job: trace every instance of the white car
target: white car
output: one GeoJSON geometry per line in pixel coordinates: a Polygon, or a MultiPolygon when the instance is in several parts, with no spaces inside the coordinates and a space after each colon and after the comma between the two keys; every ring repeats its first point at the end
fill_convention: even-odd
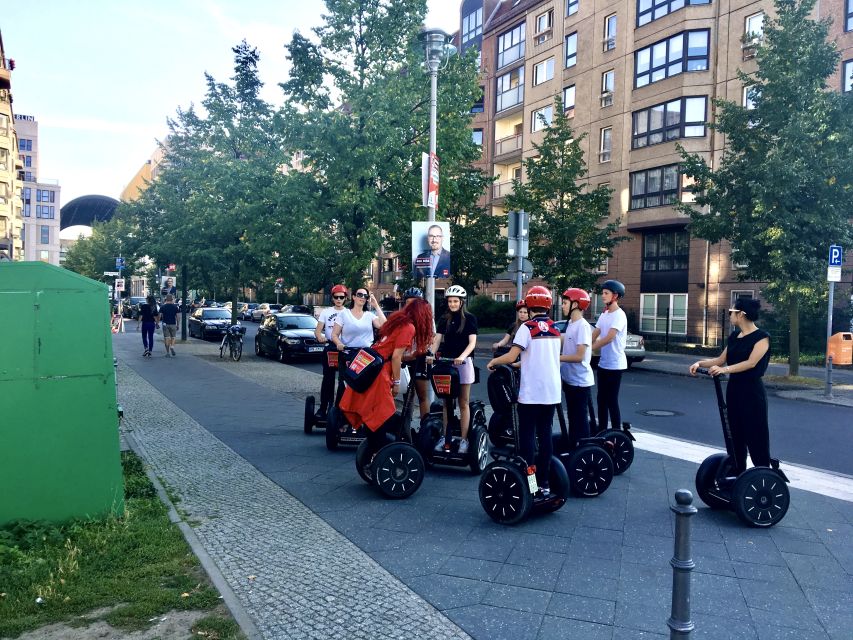
{"type": "Polygon", "coordinates": [[[255,322],[259,322],[270,313],[279,312],[283,305],[266,303],[260,303],[252,312],[252,320],[255,322]]]}

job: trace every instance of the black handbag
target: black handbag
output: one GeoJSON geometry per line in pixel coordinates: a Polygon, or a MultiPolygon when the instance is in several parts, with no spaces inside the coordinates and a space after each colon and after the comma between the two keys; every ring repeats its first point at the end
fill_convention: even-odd
{"type": "Polygon", "coordinates": [[[344,371],[344,377],[348,386],[358,393],[363,393],[371,386],[378,376],[385,362],[384,359],[378,352],[371,348],[366,347],[360,349],[346,364],[344,371]]]}

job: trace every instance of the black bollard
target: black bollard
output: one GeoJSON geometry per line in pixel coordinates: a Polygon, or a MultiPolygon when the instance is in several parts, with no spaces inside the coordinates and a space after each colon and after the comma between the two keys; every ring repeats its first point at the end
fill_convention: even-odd
{"type": "Polygon", "coordinates": [[[691,580],[690,572],[695,568],[691,555],[690,517],[698,512],[692,504],[693,498],[691,491],[681,489],[675,492],[676,505],[670,508],[676,515],[676,521],[674,547],[674,555],[670,562],[673,569],[671,615],[667,622],[670,629],[670,640],[689,638],[694,626],[690,616],[691,580]]]}

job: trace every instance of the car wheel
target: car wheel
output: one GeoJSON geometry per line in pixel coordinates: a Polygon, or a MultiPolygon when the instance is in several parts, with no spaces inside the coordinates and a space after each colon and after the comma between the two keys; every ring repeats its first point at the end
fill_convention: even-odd
{"type": "Polygon", "coordinates": [[[256,356],[261,357],[263,356],[263,353],[260,344],[259,340],[256,339],[254,345],[255,343],[255,352],[256,356]]]}

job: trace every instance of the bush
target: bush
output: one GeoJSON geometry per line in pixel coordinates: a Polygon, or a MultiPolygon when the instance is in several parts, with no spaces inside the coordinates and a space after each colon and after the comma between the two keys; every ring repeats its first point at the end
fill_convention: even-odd
{"type": "Polygon", "coordinates": [[[485,295],[479,295],[473,297],[470,302],[468,311],[477,317],[479,327],[496,328],[506,329],[515,319],[515,302],[499,302],[485,295]]]}

